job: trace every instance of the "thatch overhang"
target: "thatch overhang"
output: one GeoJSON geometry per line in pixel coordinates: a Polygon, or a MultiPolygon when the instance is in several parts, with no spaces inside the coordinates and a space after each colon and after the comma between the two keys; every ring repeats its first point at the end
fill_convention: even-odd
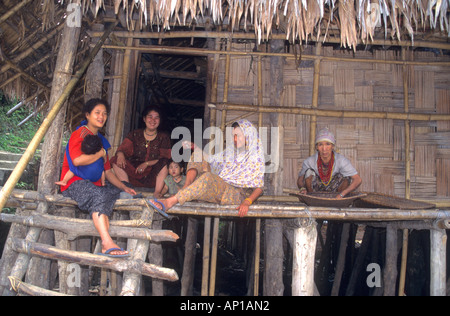
{"type": "MultiPolygon", "coordinates": [[[[283,0],[257,0],[247,1],[237,0],[217,1],[207,0],[139,1],[105,0],[81,1],[83,15],[81,40],[78,52],[80,60],[88,53],[91,36],[97,36],[89,31],[94,23],[107,24],[119,17],[120,23],[116,30],[116,37],[108,45],[124,45],[120,39],[132,35],[144,44],[204,48],[208,38],[229,39],[254,43],[256,51],[259,44],[275,39],[286,40],[291,47],[305,45],[314,41],[330,43],[352,50],[361,45],[369,48],[373,45],[423,47],[447,52],[450,48],[449,37],[449,1],[402,1],[388,0],[372,1],[336,0],[299,1],[283,0]]],[[[34,0],[15,1],[3,0],[0,9],[0,57],[1,61],[0,88],[8,95],[32,103],[38,111],[47,107],[59,39],[63,23],[68,16],[67,7],[78,1],[34,0]]],[[[179,84],[167,80],[166,93],[157,97],[162,100],[187,100],[193,110],[197,109],[203,98],[204,90],[202,83],[192,78],[181,92],[179,84]]],[[[158,63],[172,65],[170,69],[164,69],[167,76],[195,76],[195,61],[183,66],[183,61],[167,57],[158,63]]],[[[71,101],[75,114],[82,105],[83,87],[81,86],[71,101]]],[[[144,60],[142,67],[150,74],[154,65],[144,60]]],[[[110,58],[108,49],[104,51],[107,71],[110,58]]]]}

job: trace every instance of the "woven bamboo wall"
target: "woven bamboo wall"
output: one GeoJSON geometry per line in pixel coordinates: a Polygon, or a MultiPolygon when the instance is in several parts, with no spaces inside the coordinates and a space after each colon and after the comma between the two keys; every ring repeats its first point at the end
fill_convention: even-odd
{"type": "MultiPolygon", "coordinates": [[[[348,119],[317,117],[317,129],[327,127],[336,134],[337,150],[351,160],[363,179],[362,191],[377,192],[404,197],[406,169],[405,162],[405,121],[360,118],[348,119]]],[[[367,111],[404,112],[403,65],[389,64],[321,60],[318,109],[367,111]]],[[[262,57],[262,92],[258,88],[258,76],[257,57],[230,56],[228,96],[224,99],[224,91],[226,58],[222,57],[219,65],[218,102],[258,105],[258,93],[262,94],[262,105],[297,107],[311,107],[313,94],[314,61],[303,60],[298,68],[293,58],[285,58],[283,72],[283,91],[278,103],[271,104],[271,87],[274,83],[270,70],[270,57],[262,57]]],[[[436,199],[450,197],[450,122],[432,122],[410,122],[411,140],[410,146],[411,172],[411,198],[436,199]]],[[[406,69],[410,113],[450,114],[450,67],[407,65],[406,69]]],[[[309,156],[310,116],[280,114],[279,121],[284,128],[283,140],[282,175],[284,188],[296,188],[297,175],[304,159],[309,156]]],[[[335,50],[331,47],[322,47],[322,56],[392,60],[401,60],[401,51],[389,50],[359,51],[355,53],[344,50],[335,50]]],[[[407,51],[407,60],[432,62],[450,60],[450,58],[431,52],[415,52],[407,51]]],[[[225,119],[228,123],[243,116],[257,124],[259,115],[227,110],[225,119]]],[[[232,50],[251,51],[255,46],[247,44],[233,44],[232,50]]],[[[273,120],[268,113],[263,115],[263,125],[270,126],[273,120]]],[[[304,52],[313,55],[314,48],[310,47],[304,52]]],[[[218,122],[221,122],[222,113],[218,110],[218,122]]]]}

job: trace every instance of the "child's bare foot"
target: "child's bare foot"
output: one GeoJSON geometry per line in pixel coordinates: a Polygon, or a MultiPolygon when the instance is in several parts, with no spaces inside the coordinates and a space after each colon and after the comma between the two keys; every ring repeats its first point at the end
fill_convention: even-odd
{"type": "Polygon", "coordinates": [[[63,181],[59,181],[54,183],[57,185],[64,186],[68,185],[67,184],[67,182],[63,181]]]}

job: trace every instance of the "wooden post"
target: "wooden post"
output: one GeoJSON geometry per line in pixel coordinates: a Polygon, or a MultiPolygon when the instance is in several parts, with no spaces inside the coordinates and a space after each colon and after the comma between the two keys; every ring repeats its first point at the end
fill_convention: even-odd
{"type": "Polygon", "coordinates": [[[259,267],[260,263],[260,259],[261,237],[261,219],[257,218],[256,221],[255,226],[256,224],[255,233],[255,251],[254,272],[254,289],[253,295],[258,297],[259,293],[259,275],[260,271],[259,267]]]}
{"type": "Polygon", "coordinates": [[[403,229],[402,231],[403,235],[402,250],[402,255],[400,272],[399,287],[398,295],[401,296],[405,296],[405,284],[406,278],[407,258],[408,248],[409,230],[407,229],[403,229]]]}
{"type": "MultiPolygon", "coordinates": [[[[10,273],[10,276],[22,280],[26,273],[31,257],[28,253],[23,253],[18,255],[15,264],[10,273]]],[[[31,228],[28,232],[25,240],[28,242],[32,242],[38,240],[40,233],[43,230],[40,228],[31,228]]],[[[48,206],[47,202],[40,202],[38,205],[37,212],[43,214],[48,213],[48,206]]],[[[9,296],[14,294],[11,289],[5,288],[2,296],[9,296]]],[[[13,238],[17,238],[14,236],[10,236],[10,242],[13,238]]],[[[14,247],[11,248],[14,250],[14,247]]]]}
{"type": "Polygon", "coordinates": [[[203,260],[202,279],[201,296],[207,296],[208,294],[208,281],[209,271],[210,253],[210,249],[211,227],[211,217],[206,217],[205,219],[204,228],[203,251],[203,260]]]}
{"type": "MultiPolygon", "coordinates": [[[[163,249],[161,243],[150,243],[149,247],[148,258],[149,262],[156,265],[163,266],[163,249]]],[[[164,296],[164,281],[156,279],[152,279],[152,296],[164,296]]],[[[153,220],[152,229],[162,229],[163,221],[161,217],[161,220],[153,220]]]]}
{"type": "Polygon", "coordinates": [[[446,296],[446,258],[447,236],[445,229],[430,229],[430,240],[431,246],[430,261],[430,296],[446,296]]]}
{"type": "Polygon", "coordinates": [[[331,293],[331,296],[338,296],[340,288],[342,277],[344,271],[345,265],[346,254],[348,242],[350,231],[350,223],[344,223],[342,228],[341,239],[339,249],[339,253],[337,261],[334,281],[331,293]]]}
{"type": "Polygon", "coordinates": [[[383,275],[383,281],[384,289],[383,296],[395,296],[396,292],[396,284],[398,272],[397,271],[398,247],[398,243],[397,226],[394,224],[387,224],[386,231],[386,254],[385,265],[383,275]]]}
{"type": "MultiPolygon", "coordinates": [[[[282,296],[284,292],[283,275],[283,259],[284,255],[283,244],[283,221],[279,219],[271,219],[265,221],[265,264],[264,275],[263,294],[267,296],[282,296]]],[[[279,106],[283,89],[283,78],[284,58],[275,56],[277,57],[270,57],[270,72],[272,85],[270,85],[269,94],[271,103],[279,106]]],[[[276,172],[269,174],[269,180],[267,185],[269,194],[282,195],[282,171],[280,167],[276,172]]],[[[271,124],[280,128],[280,132],[278,136],[278,144],[283,144],[282,117],[279,115],[270,115],[271,124]]],[[[281,52],[284,48],[284,41],[275,40],[270,42],[270,46],[271,52],[281,52]]],[[[282,157],[283,146],[280,146],[279,151],[272,148],[272,152],[276,152],[282,157]]]]}
{"type": "Polygon", "coordinates": [[[267,219],[265,222],[265,266],[264,273],[263,296],[282,296],[284,292],[283,275],[283,260],[284,256],[283,243],[283,227],[282,220],[278,219],[267,219]]]}
{"type": "MultiPolygon", "coordinates": [[[[5,243],[3,251],[0,262],[0,297],[3,293],[4,289],[10,288],[8,277],[16,261],[18,254],[12,250],[11,238],[25,238],[27,233],[27,229],[24,225],[18,224],[13,223],[10,228],[7,239],[5,243]]],[[[24,215],[30,212],[21,208],[16,208],[16,214],[20,215],[24,215]]]]}
{"type": "Polygon", "coordinates": [[[294,231],[294,247],[293,252],[294,256],[293,260],[292,283],[292,296],[314,296],[314,266],[315,254],[317,239],[317,223],[312,219],[306,219],[304,220],[297,220],[297,227],[294,231]]]}
{"type": "MultiPolygon", "coordinates": [[[[120,93],[118,110],[117,114],[113,144],[113,155],[121,143],[124,127],[124,119],[126,107],[127,100],[129,76],[131,63],[131,50],[127,49],[125,52],[122,67],[122,71],[120,89],[120,93]]],[[[131,46],[133,42],[133,38],[129,38],[127,41],[127,46],[131,46]]]]}
{"type": "MultiPolygon", "coordinates": [[[[141,275],[134,272],[124,272],[123,277],[122,290],[120,294],[122,296],[134,296],[138,295],[142,277],[141,275]]],[[[129,240],[129,244],[131,242],[135,244],[134,248],[131,253],[132,260],[139,260],[145,262],[148,253],[149,247],[149,241],[140,239],[138,240],[129,240]]],[[[148,221],[153,222],[154,211],[150,208],[147,204],[142,210],[141,221],[148,221]]]]}
{"type": "MultiPolygon", "coordinates": [[[[63,260],[59,260],[58,263],[59,292],[63,294],[81,295],[79,291],[81,289],[74,286],[69,286],[69,282],[67,282],[69,273],[67,269],[70,262],[63,260]]],[[[69,240],[67,234],[56,230],[54,231],[55,241],[55,246],[60,249],[67,250],[72,250],[70,246],[74,243],[69,240]]],[[[64,216],[72,218],[75,217],[75,208],[61,208],[56,210],[58,216],[64,216]]]]}
{"type": "Polygon", "coordinates": [[[188,217],[187,222],[188,222],[187,227],[185,246],[185,252],[181,282],[181,296],[193,296],[193,287],[194,273],[196,253],[197,235],[198,223],[198,219],[192,217],[188,217]]]}
{"type": "Polygon", "coordinates": [[[363,271],[365,267],[364,266],[364,261],[370,244],[371,244],[373,229],[371,226],[366,226],[364,235],[356,260],[354,264],[349,282],[346,291],[346,296],[353,296],[355,292],[356,285],[358,278],[363,271]]]}
{"type": "Polygon", "coordinates": [[[209,296],[214,296],[215,290],[216,275],[217,259],[218,244],[219,226],[220,220],[219,216],[214,218],[213,233],[212,245],[211,258],[210,281],[209,292],[209,296]]]}
{"type": "MultiPolygon", "coordinates": [[[[86,73],[85,80],[85,91],[84,98],[85,102],[93,98],[102,98],[102,92],[103,84],[105,73],[105,67],[103,59],[103,49],[100,49],[93,61],[89,67],[86,73]]],[[[104,32],[104,24],[94,24],[91,28],[92,31],[104,32]]],[[[91,38],[93,44],[96,44],[98,42],[98,38],[91,38]]]]}

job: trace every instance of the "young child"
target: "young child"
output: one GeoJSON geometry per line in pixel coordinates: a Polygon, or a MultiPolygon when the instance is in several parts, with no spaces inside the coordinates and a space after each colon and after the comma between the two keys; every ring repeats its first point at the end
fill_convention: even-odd
{"type": "MultiPolygon", "coordinates": [[[[90,134],[85,137],[82,143],[81,148],[82,152],[87,155],[91,155],[96,153],[102,149],[103,145],[101,140],[99,136],[90,134]]],[[[54,183],[61,186],[63,186],[67,185],[68,181],[75,175],[73,171],[69,170],[61,181],[54,183]]],[[[105,185],[105,173],[103,172],[101,177],[102,183],[102,185],[105,185]]]]}
{"type": "Polygon", "coordinates": [[[170,159],[168,166],[169,171],[169,175],[165,178],[164,182],[164,186],[162,191],[162,195],[169,193],[170,196],[174,195],[181,189],[182,189],[185,183],[186,177],[183,173],[184,169],[181,162],[175,162],[170,159]]]}

